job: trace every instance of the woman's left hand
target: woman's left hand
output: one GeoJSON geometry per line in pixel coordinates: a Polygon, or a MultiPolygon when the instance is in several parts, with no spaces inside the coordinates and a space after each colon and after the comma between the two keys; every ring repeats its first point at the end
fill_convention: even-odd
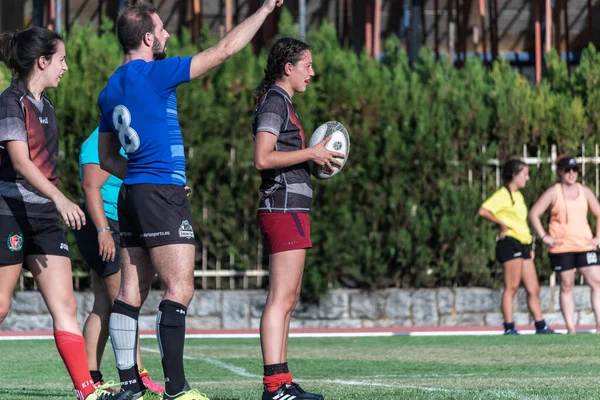
{"type": "Polygon", "coordinates": [[[594,237],[589,241],[589,245],[595,248],[596,250],[600,245],[600,237],[594,237]]]}

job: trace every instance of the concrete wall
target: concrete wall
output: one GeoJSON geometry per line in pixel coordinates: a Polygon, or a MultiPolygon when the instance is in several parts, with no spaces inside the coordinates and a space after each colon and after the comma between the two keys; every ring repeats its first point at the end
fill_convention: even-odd
{"type": "MultiPolygon", "coordinates": [[[[412,290],[391,289],[372,292],[353,290],[333,290],[317,305],[298,305],[291,323],[293,328],[322,328],[416,326],[431,326],[490,325],[500,327],[503,321],[500,311],[501,290],[482,288],[441,288],[412,290]]],[[[188,313],[187,324],[188,329],[241,329],[258,328],[266,295],[266,291],[197,291],[188,313]]],[[[38,292],[17,292],[13,297],[11,313],[0,327],[0,330],[52,330],[52,322],[42,298],[38,292]]],[[[550,324],[565,324],[560,312],[558,287],[542,287],[540,296],[545,319],[550,324]]],[[[578,286],[574,288],[575,320],[576,324],[595,324],[590,304],[590,291],[588,286],[578,286]]],[[[152,291],[142,310],[139,321],[141,330],[154,330],[156,314],[162,293],[152,291]]],[[[515,300],[515,322],[519,325],[533,323],[527,311],[525,291],[521,289],[515,300]]],[[[83,323],[92,306],[93,298],[91,293],[76,293],[79,305],[78,320],[83,323]]]]}

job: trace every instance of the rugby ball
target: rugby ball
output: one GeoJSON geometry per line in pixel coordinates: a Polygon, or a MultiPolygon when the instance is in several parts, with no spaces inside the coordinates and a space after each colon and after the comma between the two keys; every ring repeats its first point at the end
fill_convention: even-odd
{"type": "Polygon", "coordinates": [[[312,160],[308,161],[311,174],[319,179],[328,179],[334,176],[340,172],[347,161],[350,149],[350,141],[348,132],[344,126],[339,122],[335,121],[329,121],[318,127],[313,134],[309,142],[309,147],[314,147],[326,138],[332,136],[331,140],[325,145],[326,149],[344,154],[345,154],[346,158],[339,160],[343,163],[342,168],[335,164],[331,164],[335,169],[332,171],[326,166],[320,166],[312,160]]]}

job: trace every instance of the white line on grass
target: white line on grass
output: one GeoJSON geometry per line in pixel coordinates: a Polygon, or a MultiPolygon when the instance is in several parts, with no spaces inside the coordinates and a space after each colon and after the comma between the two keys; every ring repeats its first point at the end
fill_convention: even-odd
{"type": "MultiPolygon", "coordinates": [[[[433,387],[426,387],[414,385],[394,384],[389,384],[374,382],[370,382],[351,380],[343,380],[339,379],[333,380],[309,379],[299,380],[297,382],[308,381],[313,381],[321,383],[330,383],[351,386],[376,387],[389,388],[395,388],[414,389],[426,391],[443,392],[456,392],[456,390],[452,390],[433,387]]],[[[184,356],[185,359],[203,361],[213,365],[227,370],[238,376],[253,378],[262,378],[261,375],[254,374],[246,370],[245,368],[236,366],[213,358],[204,358],[188,356],[184,356]]],[[[153,353],[161,353],[158,350],[144,347],[139,348],[142,351],[153,353]]]]}
{"type": "Polygon", "coordinates": [[[383,378],[400,378],[404,379],[427,378],[458,378],[463,377],[482,376],[491,375],[487,373],[482,373],[452,374],[430,373],[426,373],[424,374],[388,374],[380,375],[364,376],[364,378],[382,379],[383,378]]]}
{"type": "Polygon", "coordinates": [[[328,383],[345,385],[350,386],[380,387],[383,388],[394,388],[411,389],[434,392],[455,392],[460,391],[455,389],[449,389],[434,387],[421,386],[417,385],[395,384],[390,383],[368,382],[356,380],[343,380],[341,379],[329,380],[311,379],[307,379],[303,381],[313,381],[321,383],[328,383]]]}
{"type": "MultiPolygon", "coordinates": [[[[254,374],[241,367],[235,366],[216,359],[210,358],[198,358],[184,355],[185,360],[186,359],[203,361],[216,366],[227,370],[231,372],[236,375],[245,377],[254,378],[262,378],[261,375],[254,374]]],[[[160,354],[159,350],[149,348],[141,347],[140,350],[147,352],[160,354]]]]}

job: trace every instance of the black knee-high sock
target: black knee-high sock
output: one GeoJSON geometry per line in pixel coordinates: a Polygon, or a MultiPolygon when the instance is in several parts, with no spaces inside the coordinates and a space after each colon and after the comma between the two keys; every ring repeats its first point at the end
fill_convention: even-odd
{"type": "Polygon", "coordinates": [[[183,357],[185,334],[185,320],[187,308],[181,304],[168,300],[163,300],[159,306],[159,312],[157,318],[157,336],[165,378],[165,390],[167,394],[174,395],[182,391],[187,387],[186,382],[183,363],[183,357]]]}
{"type": "Polygon", "coordinates": [[[139,375],[136,357],[136,353],[138,333],[138,320],[140,307],[134,307],[119,300],[115,300],[109,322],[109,329],[112,346],[114,350],[117,367],[121,383],[121,387],[125,390],[130,390],[134,393],[140,393],[146,389],[139,375]]]}
{"type": "Polygon", "coordinates": [[[90,374],[93,381],[96,384],[102,381],[104,379],[100,370],[90,370],[90,374]]]}

